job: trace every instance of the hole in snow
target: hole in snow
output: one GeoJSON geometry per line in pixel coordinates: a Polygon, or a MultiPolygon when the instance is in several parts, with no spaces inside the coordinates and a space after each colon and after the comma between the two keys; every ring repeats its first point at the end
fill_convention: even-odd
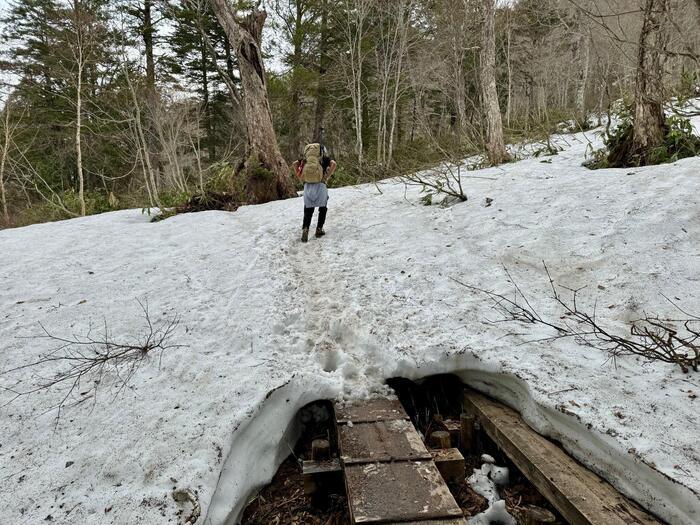
{"type": "Polygon", "coordinates": [[[448,481],[449,488],[471,525],[515,525],[519,523],[529,523],[527,513],[539,511],[549,512],[555,517],[553,523],[561,525],[567,523],[484,432],[477,432],[471,449],[466,449],[459,441],[460,416],[464,413],[464,392],[465,386],[456,375],[446,374],[432,376],[416,381],[398,377],[387,380],[387,384],[393,389],[414,425],[428,445],[432,442],[431,433],[438,431],[448,431],[451,435],[451,446],[459,448],[464,457],[465,467],[465,477],[448,481]]]}
{"type": "Polygon", "coordinates": [[[275,523],[324,524],[349,525],[345,495],[342,485],[342,476],[338,485],[324,487],[313,497],[306,497],[304,482],[302,475],[302,462],[311,458],[313,440],[328,440],[332,454],[337,448],[337,439],[334,422],[333,404],[325,399],[308,404],[300,409],[296,416],[296,423],[300,431],[297,442],[287,444],[294,450],[283,462],[272,480],[251,502],[245,510],[240,525],[265,525],[275,523]]]}

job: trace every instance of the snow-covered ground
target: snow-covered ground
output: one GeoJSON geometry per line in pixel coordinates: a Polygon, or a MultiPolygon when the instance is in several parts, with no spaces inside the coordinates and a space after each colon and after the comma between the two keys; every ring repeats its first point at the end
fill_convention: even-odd
{"type": "MultiPolygon", "coordinates": [[[[173,342],[182,345],[150,359],[115,400],[111,378],[104,380],[99,397],[65,410],[55,429],[53,412],[44,413],[61,394],[40,392],[0,407],[0,491],[3,523],[149,524],[177,522],[181,504],[172,499],[173,488],[197,491],[203,522],[212,525],[235,522],[249,497],[272,476],[293,443],[295,412],[310,401],[323,398],[366,396],[385,392],[384,379],[396,376],[415,378],[448,372],[519,409],[534,428],[560,441],[572,454],[671,524],[700,523],[700,454],[698,450],[700,374],[684,375],[677,367],[624,358],[614,367],[603,354],[569,340],[521,344],[551,334],[548,330],[487,323],[494,315],[487,300],[450,279],[501,292],[512,289],[501,267],[505,264],[542,315],[559,315],[549,298],[543,260],[557,282],[573,287],[588,286],[580,299],[590,306],[597,300],[599,319],[620,332],[642,312],[676,315],[663,293],[691,312],[700,313],[700,157],[642,169],[590,171],[580,166],[589,140],[599,143],[592,133],[555,137],[564,150],[557,156],[533,158],[473,173],[463,181],[470,200],[448,208],[420,206],[418,189],[391,183],[332,190],[326,238],[300,244],[301,199],[224,212],[208,212],[178,216],[156,224],[136,209],[0,232],[0,370],[24,364],[52,347],[50,341],[32,338],[44,328],[60,336],[82,335],[105,319],[115,340],[131,336],[144,327],[137,299],[148,301],[153,321],[182,317],[173,342]]],[[[25,388],[31,384],[30,371],[0,376],[2,387],[25,388]]],[[[2,406],[13,395],[5,390],[0,396],[2,406]]]]}

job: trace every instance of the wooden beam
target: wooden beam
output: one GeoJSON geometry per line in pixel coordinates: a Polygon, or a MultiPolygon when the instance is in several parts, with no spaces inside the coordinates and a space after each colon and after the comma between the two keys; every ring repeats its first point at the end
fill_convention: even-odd
{"type": "Polygon", "coordinates": [[[648,514],[637,505],[626,498],[607,482],[575,461],[558,446],[533,431],[515,411],[473,391],[465,390],[465,406],[470,408],[487,434],[571,525],[660,525],[659,521],[648,514]]]}

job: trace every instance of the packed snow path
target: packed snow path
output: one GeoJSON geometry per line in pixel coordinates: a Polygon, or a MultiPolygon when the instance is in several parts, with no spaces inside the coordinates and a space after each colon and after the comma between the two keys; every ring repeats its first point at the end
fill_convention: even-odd
{"type": "MultiPolygon", "coordinates": [[[[588,142],[582,134],[556,138],[565,149],[558,156],[527,160],[469,174],[496,179],[464,179],[469,201],[447,208],[420,206],[418,189],[391,182],[332,191],[326,237],[300,244],[301,200],[297,199],[240,209],[237,213],[211,212],[179,216],[156,224],[135,210],[0,232],[0,369],[22,365],[52,347],[50,341],[26,338],[41,334],[40,323],[57,336],[83,335],[106,320],[113,337],[124,339],[144,329],[136,299],[147,299],[154,321],[182,316],[174,342],[183,345],[147,362],[119,398],[110,377],[103,382],[99,398],[66,410],[54,431],[54,412],[44,413],[61,394],[42,392],[0,408],[0,494],[7,503],[2,518],[12,524],[57,523],[177,523],[179,504],[172,497],[173,488],[197,491],[205,524],[234,523],[251,494],[270,479],[293,443],[296,410],[314,399],[363,396],[385,392],[384,379],[454,372],[471,385],[517,408],[534,428],[562,442],[571,453],[672,525],[700,522],[700,455],[697,450],[699,374],[685,375],[671,365],[649,364],[630,357],[618,360],[616,369],[602,353],[566,340],[521,344],[553,334],[546,330],[486,322],[495,316],[487,299],[458,285],[451,278],[501,292],[512,290],[501,265],[507,266],[542,315],[557,315],[541,265],[544,259],[557,282],[573,287],[588,285],[581,298],[590,308],[597,299],[599,317],[619,332],[645,312],[671,317],[676,313],[661,294],[671,297],[690,312],[700,313],[700,158],[644,169],[590,171],[580,166],[588,142]]],[[[28,370],[17,387],[17,375],[0,377],[0,386],[22,388],[32,379],[28,370]]],[[[1,405],[13,395],[2,390],[1,405]]]]}

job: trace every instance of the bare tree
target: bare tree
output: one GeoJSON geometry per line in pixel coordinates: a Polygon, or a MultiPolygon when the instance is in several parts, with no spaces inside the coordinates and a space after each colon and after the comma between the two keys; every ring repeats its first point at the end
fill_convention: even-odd
{"type": "Polygon", "coordinates": [[[257,162],[272,173],[275,179],[267,188],[254,190],[256,202],[261,202],[289,197],[293,195],[293,187],[290,170],[280,151],[273,124],[267,93],[267,83],[261,47],[262,33],[267,14],[255,7],[242,20],[238,20],[236,9],[228,0],[211,0],[211,5],[231,44],[236,51],[243,90],[243,97],[249,149],[248,168],[253,171],[259,167],[249,165],[257,162]]]}
{"type": "Polygon", "coordinates": [[[355,151],[357,155],[359,167],[362,168],[364,159],[363,124],[364,104],[365,96],[363,71],[368,52],[364,43],[368,29],[369,19],[373,4],[373,0],[343,0],[340,11],[342,18],[339,22],[341,27],[343,43],[345,44],[348,55],[347,60],[342,60],[340,64],[348,81],[353,108],[355,135],[355,151]]]}
{"type": "Polygon", "coordinates": [[[152,164],[149,145],[143,121],[140,101],[135,87],[130,76],[128,63],[124,57],[123,64],[123,69],[124,75],[132,102],[133,107],[126,110],[127,114],[126,116],[136,145],[136,155],[142,167],[145,185],[149,199],[149,204],[151,207],[156,206],[162,210],[158,189],[157,182],[156,172],[152,164]]]}
{"type": "Polygon", "coordinates": [[[83,93],[83,76],[89,53],[89,42],[86,37],[85,16],[80,0],[72,0],[70,5],[72,41],[71,50],[76,68],[75,73],[75,87],[76,91],[75,106],[75,139],[76,161],[76,170],[78,181],[78,194],[80,206],[80,215],[86,215],[86,204],[84,194],[84,179],[82,145],[83,93]]]}
{"type": "Polygon", "coordinates": [[[12,95],[8,95],[6,100],[4,109],[2,155],[0,159],[0,202],[2,207],[4,226],[10,226],[10,220],[7,201],[5,181],[6,168],[12,136],[16,128],[17,124],[11,125],[10,117],[12,106],[12,95]]]}
{"type": "MultiPolygon", "coordinates": [[[[495,0],[483,0],[483,11],[482,46],[480,60],[480,70],[482,99],[486,120],[486,148],[489,161],[492,165],[500,164],[508,159],[503,136],[502,120],[496,86],[495,59],[495,0]]],[[[469,0],[464,0],[465,4],[469,0]]]]}
{"type": "Polygon", "coordinates": [[[379,37],[375,50],[375,57],[379,82],[378,105],[377,161],[380,166],[388,166],[392,162],[397,115],[397,107],[399,98],[402,93],[404,65],[409,44],[408,34],[413,0],[399,0],[394,2],[383,1],[379,3],[377,12],[379,37]]]}
{"type": "Polygon", "coordinates": [[[590,33],[587,26],[586,19],[579,10],[575,11],[575,25],[576,35],[574,45],[574,59],[578,70],[576,77],[576,95],[575,104],[577,116],[580,125],[585,126],[587,119],[586,96],[586,90],[588,81],[588,77],[590,54],[590,33]]]}

